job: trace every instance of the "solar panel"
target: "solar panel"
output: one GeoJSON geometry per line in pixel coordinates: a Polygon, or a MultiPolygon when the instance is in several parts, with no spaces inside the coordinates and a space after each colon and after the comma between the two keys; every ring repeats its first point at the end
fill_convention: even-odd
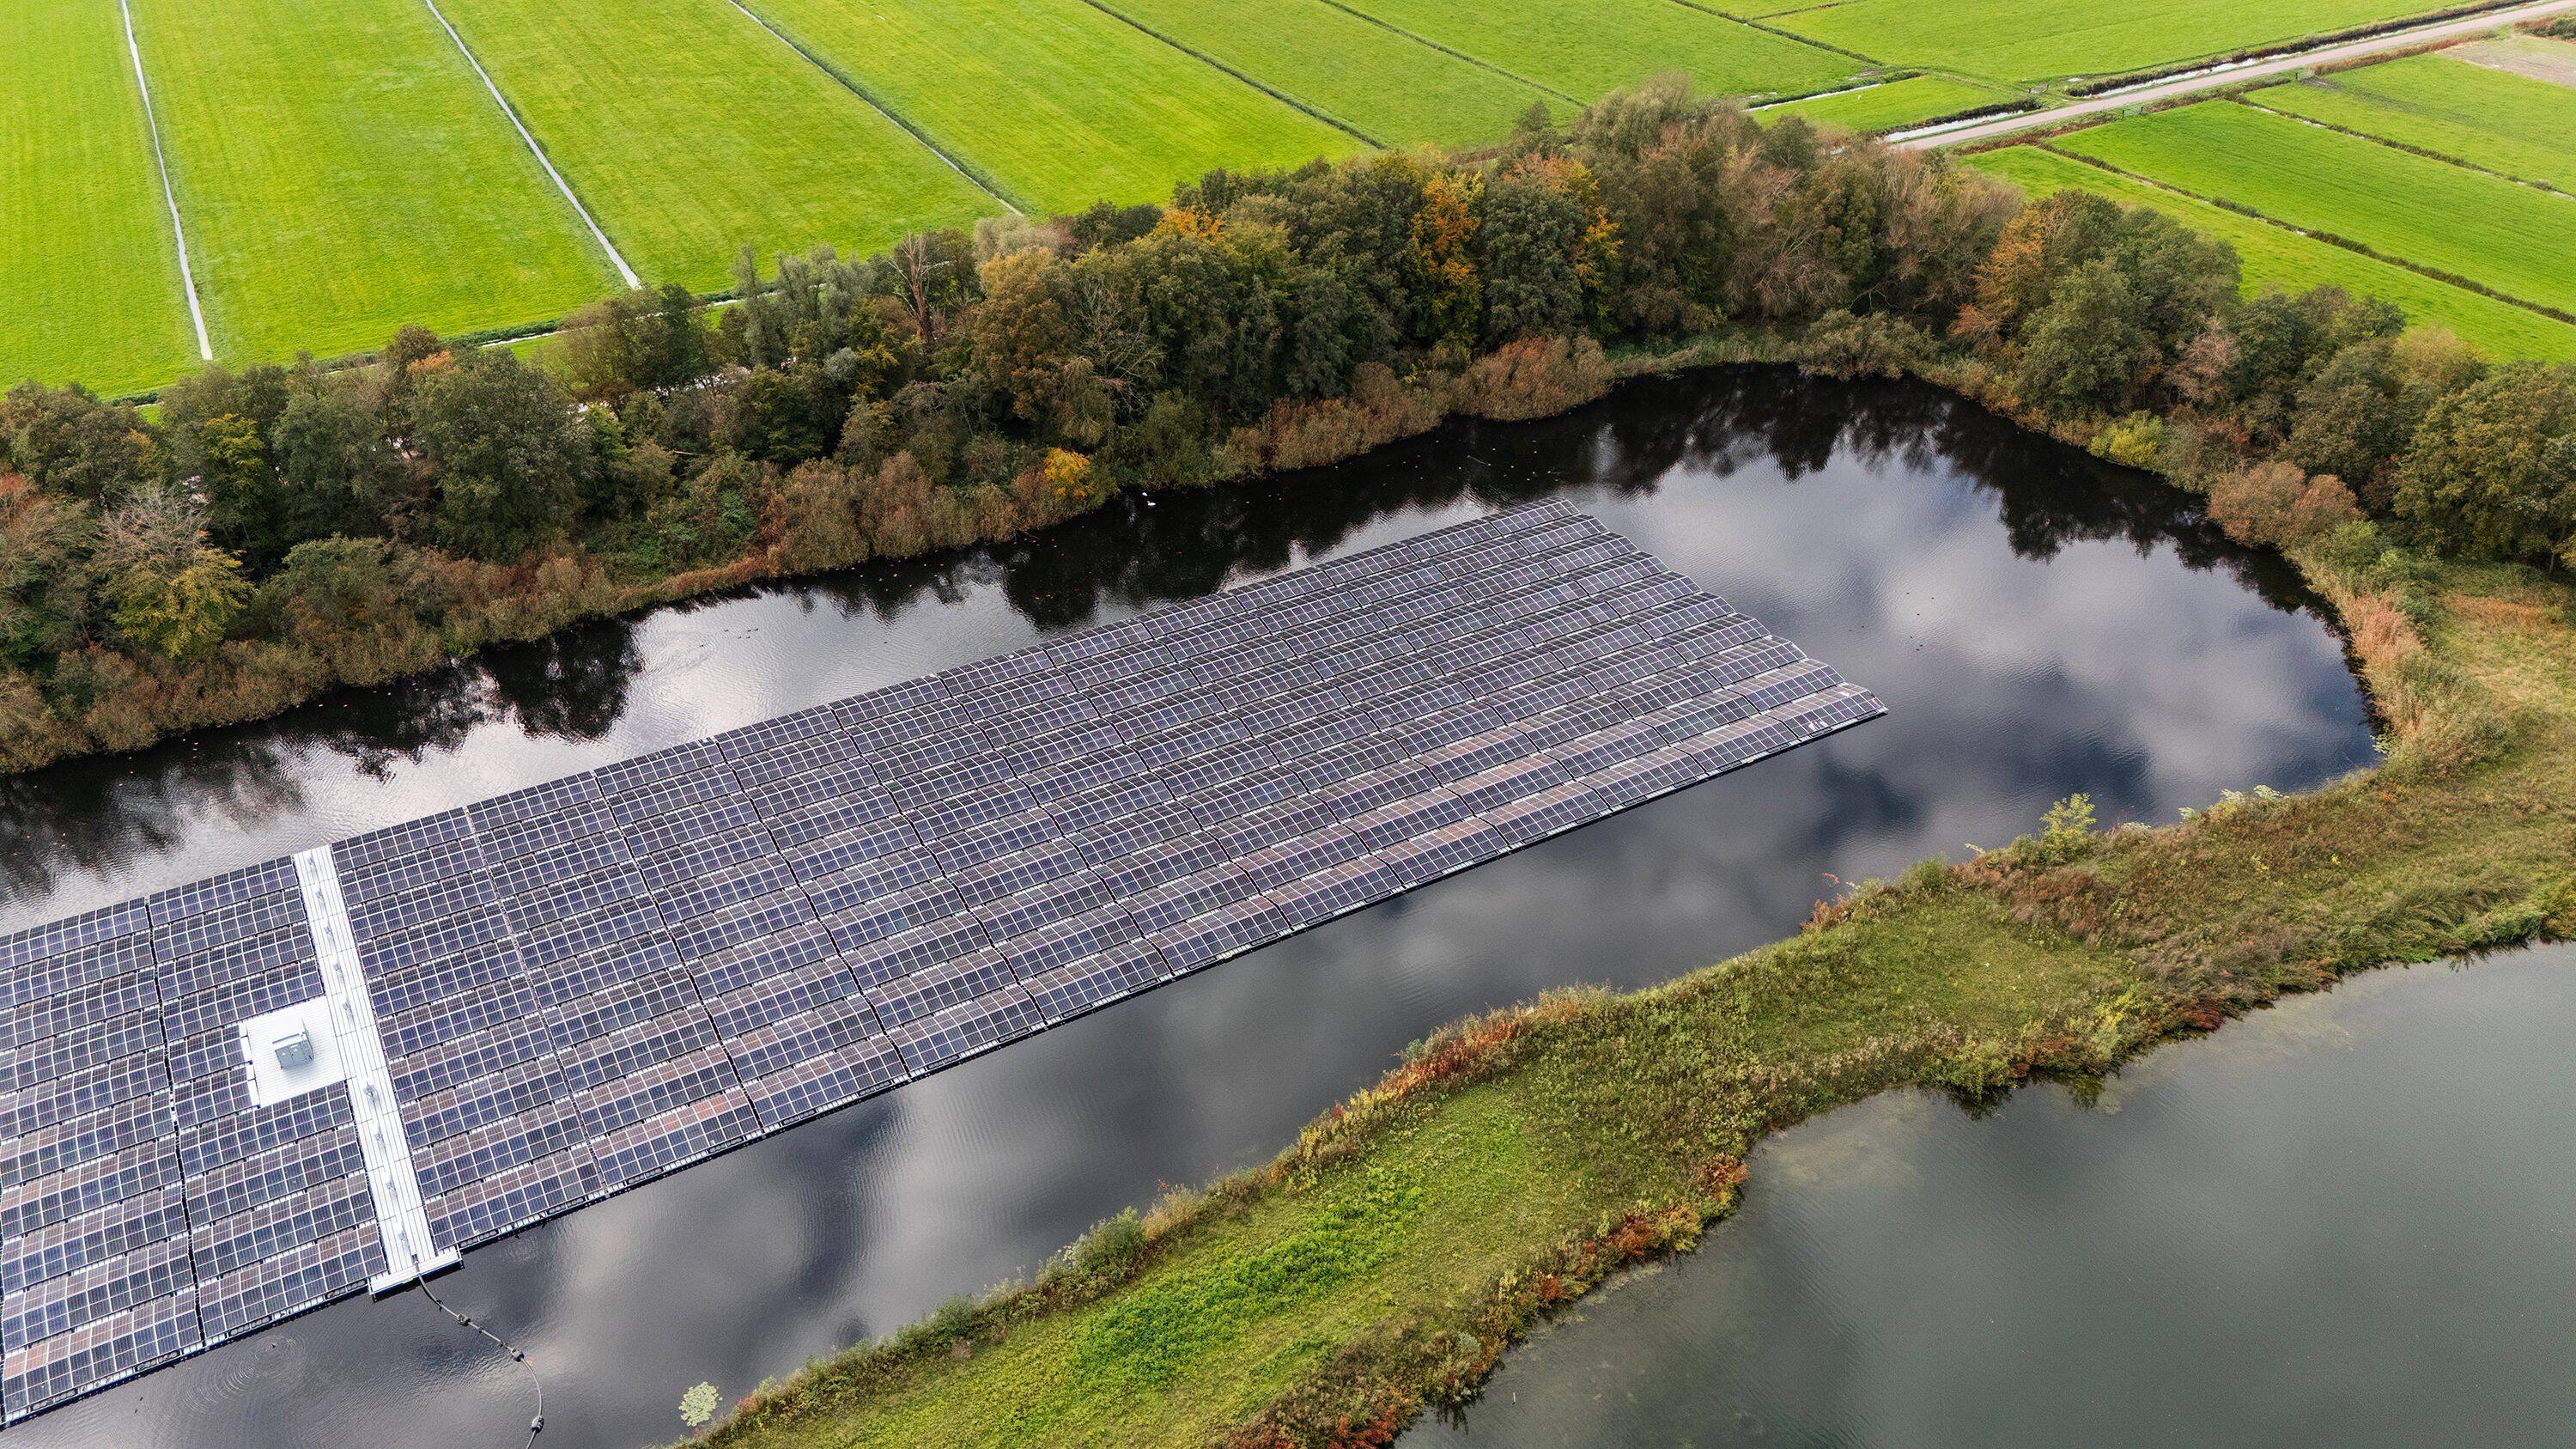
{"type": "Polygon", "coordinates": [[[315,895],[303,859],[270,861],[0,939],[0,1412],[13,1421],[364,1286],[402,1282],[425,1267],[391,1228],[408,1220],[441,1252],[467,1248],[1510,850],[1877,714],[1877,700],[1560,502],[1503,512],[1182,605],[358,836],[320,852],[334,890],[315,895]],[[366,1008],[402,1153],[365,1128],[358,1079],[266,1100],[249,1026],[330,999],[344,984],[366,1008]],[[379,1196],[388,1169],[415,1197],[379,1196]]]}

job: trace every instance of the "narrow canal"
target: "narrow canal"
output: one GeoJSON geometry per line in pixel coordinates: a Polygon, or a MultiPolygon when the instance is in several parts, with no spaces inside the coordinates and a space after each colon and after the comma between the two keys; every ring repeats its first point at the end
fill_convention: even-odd
{"type": "MultiPolygon", "coordinates": [[[[1035,1264],[1102,1215],[1265,1157],[1327,1103],[1375,1078],[1404,1044],[1450,1018],[1571,982],[1649,983],[1786,933],[1836,884],[2027,831],[2053,798],[2089,790],[2107,820],[2165,820],[2230,788],[2311,786],[2371,760],[2366,712],[2316,604],[2281,567],[2225,543],[2188,497],[2031,436],[1936,391],[1739,370],[1635,387],[1576,415],[1535,425],[1456,427],[1354,464],[1243,488],[1136,499],[1023,544],[773,588],[589,628],[393,689],[348,694],[266,724],[0,783],[0,931],[930,671],[1527,500],[1560,495],[1882,694],[1890,717],[1419,891],[472,1254],[441,1295],[521,1339],[547,1376],[547,1445],[616,1449],[674,1438],[681,1391],[704,1379],[730,1394],[1035,1264]]],[[[530,1410],[524,1378],[414,1295],[342,1303],[8,1431],[9,1446],[516,1444],[530,1410]]]]}

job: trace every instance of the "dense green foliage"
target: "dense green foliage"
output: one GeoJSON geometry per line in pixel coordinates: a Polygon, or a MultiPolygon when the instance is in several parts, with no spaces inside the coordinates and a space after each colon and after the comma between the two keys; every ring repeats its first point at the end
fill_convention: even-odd
{"type": "Polygon", "coordinates": [[[275,709],[338,681],[370,682],[579,617],[745,580],[1002,537],[1069,516],[1128,488],[1180,486],[1335,460],[1464,414],[1533,417],[1595,398],[1615,376],[1608,349],[1639,356],[1721,335],[1837,373],[1924,371],[2125,460],[2190,470],[2252,534],[2294,543],[2363,519],[2462,556],[2547,561],[2576,538],[2568,369],[2497,372],[2446,335],[2406,335],[2397,309],[2332,290],[2242,296],[2235,252],[2156,213],[2070,190],[2031,203],[1935,156],[1825,143],[1801,120],[1759,127],[1732,105],[1693,101],[1679,80],[1604,100],[1562,133],[1534,113],[1501,149],[1464,159],[1389,155],[1289,171],[1209,174],[1172,203],[920,234],[873,258],[791,257],[769,278],[741,260],[739,304],[704,310],[683,287],[624,294],[575,318],[549,369],[405,328],[369,370],[214,369],[169,390],[157,423],[79,390],[22,386],[0,401],[9,490],[0,537],[13,562],[0,603],[0,750],[14,766],[275,709]]]}

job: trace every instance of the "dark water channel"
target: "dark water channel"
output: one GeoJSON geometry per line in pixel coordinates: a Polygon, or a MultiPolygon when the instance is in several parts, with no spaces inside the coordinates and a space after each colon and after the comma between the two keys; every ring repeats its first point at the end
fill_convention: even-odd
{"type": "Polygon", "coordinates": [[[1424,1424],[1402,1441],[1410,1449],[1564,1446],[1982,1445],[2565,1445],[2576,1422],[2576,1238],[2566,1190],[2576,1151],[2576,947],[2561,944],[2480,963],[2377,971],[2154,1054],[2123,1072],[2089,1105],[2059,1085],[2019,1093],[1982,1122],[1929,1094],[1885,1095],[1789,1131],[1756,1151],[1746,1206],[1691,1255],[1624,1281],[1515,1352],[1460,1422],[1424,1424]]]}
{"type": "MultiPolygon", "coordinates": [[[[680,1392],[703,1378],[731,1393],[1036,1263],[1098,1217],[1266,1156],[1321,1106],[1374,1078],[1404,1044],[1450,1018],[1570,982],[1648,983],[1783,934],[1835,883],[2012,836],[2068,791],[2092,791],[2106,819],[2164,820],[2229,788],[2308,786],[2369,761],[2368,723],[2336,641],[2293,579],[2225,543],[2186,497],[2023,433],[1939,393],[1746,371],[1637,387],[1578,415],[1537,425],[1454,428],[1354,465],[1249,488],[1139,500],[1014,546],[772,589],[581,630],[400,688],[348,694],[277,720],[133,757],[0,782],[0,929],[21,926],[950,665],[1515,503],[1561,495],[1881,694],[1889,717],[1438,884],[471,1254],[441,1293],[519,1336],[547,1373],[548,1446],[621,1449],[674,1436],[680,1392]]],[[[342,1303],[9,1431],[8,1445],[516,1445],[529,1411],[524,1380],[412,1295],[342,1303]]]]}

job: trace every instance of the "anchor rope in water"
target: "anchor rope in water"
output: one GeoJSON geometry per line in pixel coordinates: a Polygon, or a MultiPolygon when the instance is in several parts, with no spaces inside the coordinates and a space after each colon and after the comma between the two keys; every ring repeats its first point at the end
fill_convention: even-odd
{"type": "Polygon", "coordinates": [[[479,1334],[506,1353],[527,1372],[536,1394],[536,1413],[530,1424],[526,1444],[532,1449],[545,1424],[543,1409],[544,1396],[542,1379],[533,1363],[529,1361],[524,1352],[487,1327],[460,1313],[438,1297],[425,1278],[418,1280],[420,1288],[429,1301],[459,1325],[479,1334]]]}

